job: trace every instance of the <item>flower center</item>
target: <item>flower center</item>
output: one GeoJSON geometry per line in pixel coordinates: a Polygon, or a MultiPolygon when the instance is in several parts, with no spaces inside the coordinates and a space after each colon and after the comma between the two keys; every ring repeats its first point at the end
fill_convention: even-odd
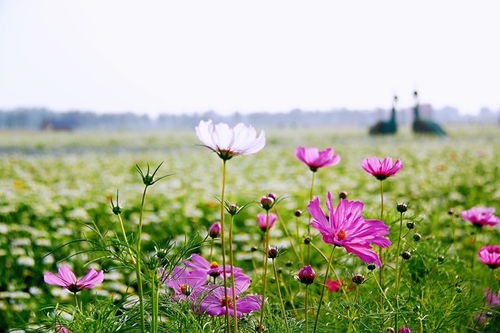
{"type": "Polygon", "coordinates": [[[191,289],[189,285],[185,284],[181,284],[180,287],[180,293],[185,295],[188,296],[191,294],[191,289]]]}
{"type": "Polygon", "coordinates": [[[217,262],[214,261],[210,263],[210,268],[213,269],[218,268],[219,266],[217,262]]]}
{"type": "MultiPolygon", "coordinates": [[[[229,307],[233,307],[233,305],[232,298],[228,296],[229,297],[222,297],[221,300],[221,306],[225,306],[224,307],[227,305],[229,307]]],[[[234,298],[237,299],[237,298],[238,297],[234,298]]]]}
{"type": "Polygon", "coordinates": [[[337,234],[337,238],[340,242],[341,241],[345,240],[347,236],[345,231],[344,230],[340,230],[337,234]]]}

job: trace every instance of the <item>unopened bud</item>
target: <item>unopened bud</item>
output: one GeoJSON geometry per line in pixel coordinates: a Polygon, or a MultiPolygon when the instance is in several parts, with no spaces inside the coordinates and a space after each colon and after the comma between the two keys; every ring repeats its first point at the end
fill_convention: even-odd
{"type": "Polygon", "coordinates": [[[367,266],[368,270],[372,271],[376,269],[376,265],[374,264],[370,264],[367,266]]]}
{"type": "Polygon", "coordinates": [[[265,210],[270,210],[275,202],[274,199],[268,196],[264,196],[260,198],[260,203],[265,210]]]}
{"type": "Polygon", "coordinates": [[[343,191],[339,193],[339,199],[346,199],[348,197],[348,193],[344,191],[343,191]]]}
{"type": "Polygon", "coordinates": [[[403,213],[407,211],[408,207],[406,203],[398,203],[397,206],[397,211],[401,213],[403,213]]]}
{"type": "Polygon", "coordinates": [[[211,225],[209,229],[209,235],[212,239],[216,238],[220,235],[221,231],[221,224],[218,222],[216,222],[211,225]]]}
{"type": "Polygon", "coordinates": [[[419,233],[415,233],[413,236],[413,239],[416,241],[420,241],[422,237],[419,233]]]}
{"type": "Polygon", "coordinates": [[[308,265],[301,268],[297,276],[300,282],[304,284],[308,285],[313,283],[316,276],[316,275],[313,269],[310,265],[308,265]]]}
{"type": "Polygon", "coordinates": [[[351,280],[356,284],[358,284],[358,285],[363,283],[365,279],[363,275],[359,274],[357,274],[353,276],[351,280]]]}
{"type": "Polygon", "coordinates": [[[415,225],[415,223],[411,221],[409,221],[409,223],[408,221],[406,225],[407,227],[407,228],[411,230],[412,229],[414,229],[415,225]]]}
{"type": "Polygon", "coordinates": [[[296,217],[300,217],[302,215],[302,211],[300,210],[296,210],[294,213],[294,214],[296,217]]]}
{"type": "Polygon", "coordinates": [[[308,236],[306,237],[305,237],[303,241],[305,245],[306,243],[306,245],[310,244],[311,240],[312,239],[308,236]]]}
{"type": "Polygon", "coordinates": [[[403,259],[408,260],[411,258],[411,253],[408,251],[404,251],[401,255],[403,259]]]}
{"type": "Polygon", "coordinates": [[[268,258],[273,259],[277,258],[279,254],[279,250],[277,248],[273,247],[271,247],[270,249],[269,247],[268,254],[268,258]]]}

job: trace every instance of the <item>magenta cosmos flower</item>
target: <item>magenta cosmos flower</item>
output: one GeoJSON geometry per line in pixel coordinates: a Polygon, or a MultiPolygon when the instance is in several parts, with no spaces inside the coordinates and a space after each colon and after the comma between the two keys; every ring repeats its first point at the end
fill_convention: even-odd
{"type": "Polygon", "coordinates": [[[254,127],[239,123],[233,129],[224,123],[221,123],[214,125],[211,120],[207,121],[200,121],[199,125],[195,128],[196,134],[200,141],[208,148],[215,152],[224,160],[228,160],[234,156],[239,155],[247,155],[256,153],[265,147],[265,135],[264,131],[261,131],[258,137],[254,127]]]}
{"type": "Polygon", "coordinates": [[[380,220],[376,220],[364,219],[362,215],[364,204],[358,201],[350,201],[346,199],[341,199],[339,204],[335,210],[332,201],[332,194],[328,192],[326,205],[327,205],[329,218],[328,219],[321,209],[319,198],[315,197],[308,205],[308,209],[313,219],[310,225],[319,230],[323,237],[324,242],[345,248],[347,252],[354,253],[366,263],[376,263],[379,267],[382,264],[379,257],[373,250],[371,244],[375,244],[381,247],[389,247],[391,244],[390,240],[382,236],[389,234],[389,227],[380,220]]]}
{"type": "Polygon", "coordinates": [[[486,299],[485,300],[485,305],[489,305],[495,307],[496,307],[500,306],[500,292],[495,293],[490,289],[488,288],[484,290],[484,291],[486,299]]]}
{"type": "Polygon", "coordinates": [[[85,275],[80,279],[78,281],[75,275],[71,270],[70,267],[66,265],[63,265],[59,267],[57,275],[50,272],[44,273],[44,281],[48,284],[63,287],[71,292],[76,293],[84,289],[91,289],[102,282],[104,278],[103,270],[98,272],[93,269],[89,269],[85,275]]]}
{"type": "Polygon", "coordinates": [[[410,333],[412,332],[410,328],[402,327],[404,328],[402,328],[397,332],[402,333],[410,333]]]}
{"type": "Polygon", "coordinates": [[[261,213],[263,214],[257,214],[257,219],[258,225],[261,230],[265,232],[273,227],[277,219],[277,217],[275,214],[271,213],[269,213],[269,221],[267,221],[266,214],[261,213]]]}
{"type": "Polygon", "coordinates": [[[379,180],[383,180],[389,177],[394,175],[404,167],[400,159],[396,160],[393,164],[392,159],[393,158],[387,157],[381,162],[377,157],[370,157],[364,159],[361,164],[361,167],[367,172],[379,180]]]}
{"type": "Polygon", "coordinates": [[[335,154],[333,148],[328,148],[324,151],[320,151],[316,148],[302,147],[297,147],[295,155],[301,161],[309,167],[311,171],[316,172],[320,168],[335,165],[339,163],[341,159],[339,155],[335,154]]]}
{"type": "Polygon", "coordinates": [[[71,332],[68,328],[61,326],[59,322],[56,322],[56,332],[59,333],[71,333],[71,332]]]}
{"type": "Polygon", "coordinates": [[[185,300],[189,298],[191,299],[197,295],[201,291],[201,287],[207,282],[207,276],[206,272],[196,270],[190,271],[185,268],[179,267],[175,267],[170,275],[171,276],[166,276],[163,280],[167,287],[171,288],[174,293],[174,300],[185,300]]]}
{"type": "MultiPolygon", "coordinates": [[[[200,304],[200,312],[213,316],[218,316],[225,315],[227,306],[228,315],[235,316],[233,300],[232,302],[233,295],[231,286],[227,288],[227,299],[225,296],[224,287],[216,285],[209,285],[205,287],[205,295],[200,304]]],[[[250,285],[250,278],[245,275],[235,276],[236,316],[238,317],[260,309],[262,302],[262,297],[255,295],[249,295],[242,297],[239,296],[246,291],[250,285]]]]}
{"type": "MultiPolygon", "coordinates": [[[[216,262],[209,262],[201,256],[197,254],[192,254],[189,259],[183,262],[184,266],[194,271],[199,271],[213,278],[222,277],[224,270],[227,278],[231,276],[231,265],[226,265],[225,269],[216,262]]],[[[233,267],[233,271],[235,275],[242,274],[242,268],[238,267],[233,267]]]]}
{"type": "Polygon", "coordinates": [[[472,223],[477,226],[484,226],[482,225],[494,226],[500,224],[500,218],[495,215],[495,208],[477,207],[472,208],[461,212],[461,215],[463,219],[472,223]]]}
{"type": "Polygon", "coordinates": [[[492,246],[485,246],[480,249],[478,253],[478,256],[481,261],[485,264],[489,266],[490,268],[495,269],[499,266],[500,266],[500,245],[494,245],[492,246]]]}

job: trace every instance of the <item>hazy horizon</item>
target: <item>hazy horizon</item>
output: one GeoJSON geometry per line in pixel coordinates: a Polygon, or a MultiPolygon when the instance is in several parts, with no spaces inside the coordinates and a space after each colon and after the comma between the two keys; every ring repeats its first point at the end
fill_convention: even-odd
{"type": "Polygon", "coordinates": [[[423,103],[431,103],[436,109],[451,105],[465,114],[477,114],[482,107],[500,110],[500,45],[495,42],[500,25],[496,16],[500,11],[500,2],[422,1],[411,3],[393,0],[344,2],[330,1],[254,1],[250,3],[234,1],[196,1],[180,2],[158,1],[56,1],[5,0],[0,4],[0,109],[42,107],[57,111],[77,110],[104,113],[131,112],[150,115],[213,112],[221,114],[260,112],[285,112],[295,109],[325,111],[338,109],[361,110],[386,109],[390,107],[393,94],[399,95],[401,109],[413,106],[412,91],[418,89],[423,103]]]}

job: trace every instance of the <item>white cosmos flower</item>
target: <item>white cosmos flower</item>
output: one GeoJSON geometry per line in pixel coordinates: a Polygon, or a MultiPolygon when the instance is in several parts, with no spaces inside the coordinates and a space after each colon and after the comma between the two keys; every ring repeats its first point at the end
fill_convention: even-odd
{"type": "Polygon", "coordinates": [[[247,155],[256,153],[262,149],[265,145],[265,135],[264,131],[261,131],[258,137],[255,129],[251,126],[239,123],[233,128],[224,123],[221,123],[214,125],[211,120],[206,121],[201,121],[195,129],[197,137],[202,141],[204,145],[218,154],[223,160],[227,160],[237,155],[247,155]]]}

